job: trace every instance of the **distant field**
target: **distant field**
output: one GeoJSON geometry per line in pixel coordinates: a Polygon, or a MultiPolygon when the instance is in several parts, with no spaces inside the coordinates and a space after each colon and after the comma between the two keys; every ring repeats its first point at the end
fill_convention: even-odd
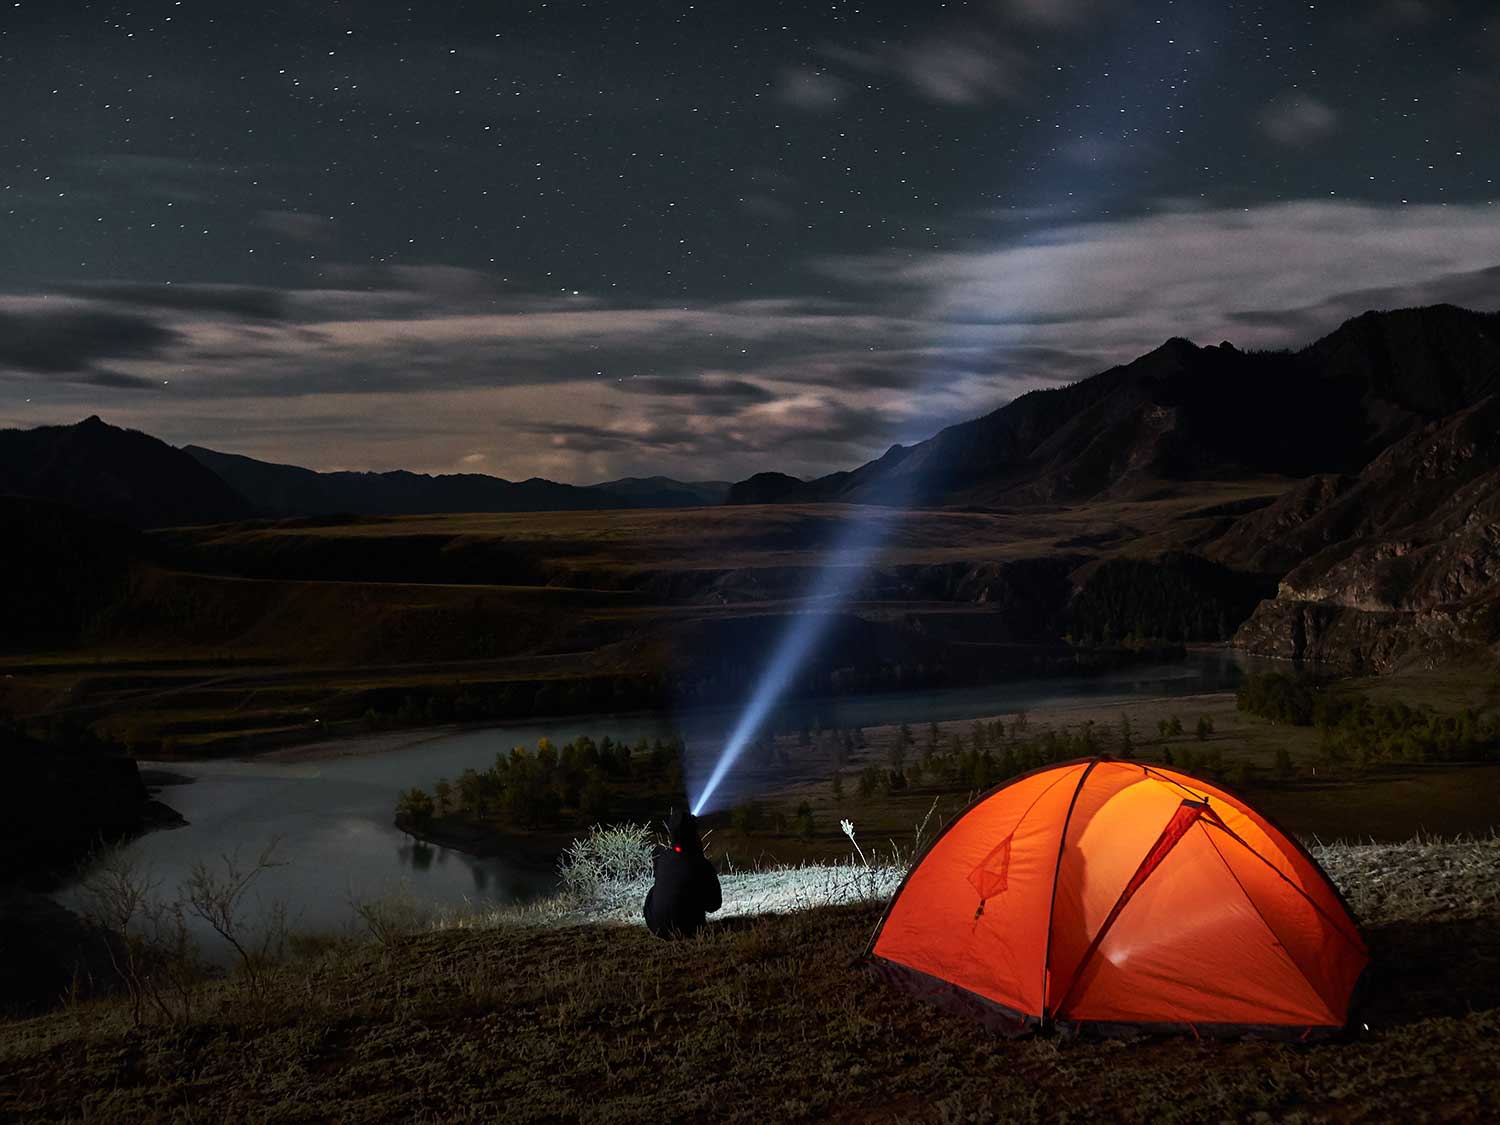
{"type": "Polygon", "coordinates": [[[850,519],[884,524],[883,550],[852,578],[852,599],[818,666],[824,690],[855,691],[902,684],[930,685],[1011,674],[1033,660],[1024,646],[1038,641],[1043,618],[1062,597],[1067,572],[1106,558],[1186,546],[1224,523],[1213,507],[1285,489],[1286,480],[1203,483],[1150,500],[1014,511],[898,510],[864,506],[820,505],[300,520],[166,530],[147,536],[150,563],[133,568],[124,599],[94,616],[82,645],[1,658],[0,707],[16,715],[92,723],[147,752],[166,756],[242,752],[369,728],[361,721],[373,710],[403,724],[655,707],[680,699],[735,699],[816,575],[829,565],[828,549],[850,519]],[[1017,579],[1003,568],[1022,559],[1043,563],[1017,579]],[[835,683],[837,668],[855,669],[835,683]]]}
{"type": "Polygon", "coordinates": [[[623,578],[660,572],[820,565],[845,521],[878,522],[884,526],[881,564],[908,565],[1049,555],[1063,551],[1105,555],[1125,551],[1156,551],[1183,543],[1217,519],[1201,510],[1248,497],[1277,495],[1293,482],[1279,479],[1228,482],[1195,482],[1189,491],[1152,500],[990,511],[931,509],[903,510],[851,505],[764,505],[690,509],[440,515],[361,519],[340,523],[183,529],[157,533],[158,538],[223,567],[286,568],[284,577],[306,568],[375,566],[380,551],[411,565],[413,544],[420,544],[431,568],[457,573],[488,560],[497,568],[534,566],[547,576],[613,585],[623,578]],[[339,553],[338,543],[358,540],[360,555],[339,553]]]}

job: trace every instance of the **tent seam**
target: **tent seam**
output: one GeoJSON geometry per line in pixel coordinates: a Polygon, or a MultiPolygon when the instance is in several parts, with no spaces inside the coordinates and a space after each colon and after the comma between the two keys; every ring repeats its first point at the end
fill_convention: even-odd
{"type": "MultiPolygon", "coordinates": [[[[1221,822],[1215,825],[1233,838],[1296,890],[1358,952],[1368,957],[1369,951],[1358,928],[1358,919],[1339,887],[1329,879],[1322,866],[1296,837],[1264,812],[1251,807],[1245,799],[1229,790],[1230,806],[1234,807],[1238,803],[1242,811],[1257,817],[1294,848],[1329,889],[1353,926],[1355,935],[1352,939],[1336,918],[1326,910],[1303,888],[1252,847],[1244,839],[1221,822]]],[[[1142,770],[1162,782],[1200,798],[1194,791],[1166,774],[1142,763],[1142,770]]],[[[1196,778],[1191,774],[1183,774],[1191,780],[1202,780],[1206,786],[1208,780],[1196,778]]],[[[1200,795],[1212,808],[1209,793],[1200,795]]]]}
{"type": "Polygon", "coordinates": [[[1050,957],[1058,881],[1061,862],[1066,846],[1069,828],[1077,800],[1085,783],[1096,765],[1103,759],[1094,757],[1083,771],[1070,801],[1061,830],[1054,866],[1042,963],[1042,1021],[1048,1021],[1048,1009],[1050,977],[1050,957]]]}
{"type": "MultiPolygon", "coordinates": [[[[1245,900],[1253,909],[1272,938],[1281,949],[1290,963],[1314,994],[1325,1007],[1330,1018],[1337,1019],[1337,1015],[1319,987],[1309,976],[1306,970],[1279,935],[1246,887],[1228,863],[1212,834],[1204,828],[1205,837],[1236,884],[1245,900]]],[[[1198,826],[1202,827],[1201,819],[1198,826]]]]}
{"type": "Polygon", "coordinates": [[[1368,950],[1363,941],[1351,937],[1340,923],[1313,898],[1306,890],[1220,820],[1210,820],[1209,823],[1235,841],[1253,856],[1261,862],[1305,900],[1352,948],[1362,955],[1368,956],[1368,950]]]}
{"type": "Polygon", "coordinates": [[[1156,840],[1142,857],[1135,872],[1122,890],[1073,971],[1067,987],[1056,1007],[1058,1014],[1073,997],[1104,940],[1137,893],[1156,873],[1178,846],[1191,828],[1191,824],[1174,838],[1148,870],[1145,866],[1172,829],[1183,808],[1191,807],[1197,810],[1193,817],[1193,823],[1198,823],[1206,806],[1200,802],[1184,800],[1163,827],[1156,840]]]}

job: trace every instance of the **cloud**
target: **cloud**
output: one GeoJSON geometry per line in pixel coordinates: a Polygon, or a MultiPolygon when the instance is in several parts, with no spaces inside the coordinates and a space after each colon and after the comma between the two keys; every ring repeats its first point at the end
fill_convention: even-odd
{"type": "Polygon", "coordinates": [[[1120,139],[1097,136],[1085,136],[1064,142],[1059,147],[1059,153],[1067,162],[1094,169],[1119,163],[1132,155],[1139,157],[1140,153],[1133,150],[1120,139]]]}
{"type": "Polygon", "coordinates": [[[156,388],[161,384],[159,380],[129,374],[105,368],[94,368],[79,372],[69,381],[80,384],[118,389],[135,389],[156,388]]]}
{"type": "Polygon", "coordinates": [[[0,309],[0,368],[49,376],[71,374],[102,385],[137,385],[128,382],[129,377],[97,368],[100,361],[157,356],[177,339],[177,334],[146,316],[85,306],[44,308],[31,301],[12,301],[0,309]]]}
{"type": "Polygon", "coordinates": [[[756,193],[752,193],[739,198],[738,202],[742,210],[757,217],[780,222],[790,221],[797,214],[792,206],[768,195],[756,193]]]}
{"type": "Polygon", "coordinates": [[[259,228],[293,241],[312,244],[330,242],[334,229],[334,222],[330,217],[304,212],[285,210],[262,210],[256,215],[255,224],[259,228]]]}
{"type": "Polygon", "coordinates": [[[79,158],[73,163],[88,169],[107,181],[111,192],[122,191],[149,198],[169,200],[175,203],[218,202],[225,192],[242,193],[235,166],[190,158],[133,153],[108,153],[79,158]]]}
{"type": "Polygon", "coordinates": [[[70,294],[123,305],[201,312],[224,313],[253,319],[280,320],[289,316],[289,307],[283,291],[279,289],[242,285],[185,284],[117,282],[67,285],[62,290],[70,294]]]}
{"type": "Polygon", "coordinates": [[[1370,310],[1416,307],[1444,303],[1486,311],[1500,310],[1500,265],[1492,267],[1440,276],[1419,282],[1355,289],[1334,294],[1312,305],[1290,309],[1244,310],[1229,314],[1232,321],[1259,330],[1272,329],[1291,339],[1311,340],[1329,327],[1370,310]]]}
{"type": "Polygon", "coordinates": [[[950,105],[969,105],[1014,94],[1023,60],[1018,53],[981,33],[963,36],[951,35],[928,38],[897,50],[894,57],[894,67],[918,93],[931,100],[950,105]]]}
{"type": "Polygon", "coordinates": [[[547,441],[551,448],[584,455],[621,454],[634,458],[671,456],[699,465],[698,476],[731,462],[747,468],[763,464],[763,458],[776,457],[778,466],[827,465],[827,458],[857,458],[891,431],[891,415],[877,408],[848,405],[835,396],[807,393],[779,398],[753,406],[732,422],[700,415],[678,414],[659,419],[619,419],[602,423],[546,419],[527,428],[547,441]]]}
{"type": "Polygon", "coordinates": [[[841,45],[826,45],[820,51],[822,56],[846,69],[870,76],[887,76],[903,81],[912,91],[925,100],[951,106],[968,106],[1019,95],[1026,68],[1026,56],[995,36],[984,24],[964,24],[913,39],[909,42],[862,49],[841,45]]]}
{"type": "Polygon", "coordinates": [[[1324,102],[1305,94],[1293,93],[1276,99],[1263,110],[1258,123],[1264,133],[1278,143],[1293,147],[1304,147],[1327,137],[1336,130],[1339,120],[1337,112],[1324,102]]]}
{"type": "Polygon", "coordinates": [[[1349,278],[1361,278],[1366,299],[1379,290],[1389,300],[1446,286],[1481,303],[1488,270],[1500,261],[1500,210],[1492,206],[1395,206],[1309,201],[1238,210],[1177,211],[1113,221],[1059,226],[990,250],[919,255],[882,254],[822,261],[817,267],[828,276],[923,303],[932,322],[949,322],[946,335],[962,337],[986,323],[996,325],[992,343],[999,355],[1005,341],[1097,354],[1102,359],[1128,359],[1174,334],[1214,342],[1228,337],[1241,345],[1275,347],[1306,342],[1308,334],[1337,327],[1349,278]],[[1250,326],[1241,316],[1252,309],[1262,318],[1250,326]],[[1283,323],[1272,313],[1298,313],[1283,323]],[[1304,313],[1321,309],[1315,324],[1304,313]]]}
{"type": "Polygon", "coordinates": [[[781,102],[799,109],[811,111],[825,111],[836,107],[846,98],[849,88],[846,82],[825,71],[806,67],[783,70],[777,85],[776,96],[781,102]]]}
{"type": "Polygon", "coordinates": [[[761,402],[775,398],[774,393],[763,386],[745,380],[722,376],[695,377],[681,376],[648,376],[626,379],[617,384],[616,389],[625,393],[677,397],[693,397],[701,400],[722,399],[743,402],[761,402]]]}
{"type": "Polygon", "coordinates": [[[1051,28],[1064,28],[1077,26],[1106,14],[1113,5],[1111,0],[999,0],[997,6],[1001,12],[1020,23],[1051,28]]]}
{"type": "Polygon", "coordinates": [[[315,467],[473,469],[514,477],[596,480],[628,475],[740,477],[769,467],[804,476],[855,466],[895,442],[921,439],[943,423],[988,412],[1019,393],[1092,375],[1177,335],[1249,348],[1303,345],[1364,309],[1446,301],[1482,308],[1500,307],[1500,210],[1484,205],[1412,207],[1312,201],[1244,209],[1164,207],[1151,214],[1100,222],[1039,221],[1023,229],[1000,224],[994,245],[954,252],[889,252],[809,262],[822,296],[661,304],[514,292],[488,272],[439,268],[328,267],[312,288],[267,291],[281,319],[243,315],[261,302],[232,287],[96,285],[52,297],[0,298],[0,361],[38,402],[9,408],[34,423],[107,409],[124,422],[167,437],[315,467]],[[105,388],[157,385],[161,395],[104,399],[105,388]]]}

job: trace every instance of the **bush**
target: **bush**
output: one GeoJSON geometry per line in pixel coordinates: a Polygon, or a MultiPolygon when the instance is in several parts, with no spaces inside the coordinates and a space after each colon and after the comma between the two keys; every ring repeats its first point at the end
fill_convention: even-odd
{"type": "Polygon", "coordinates": [[[585,837],[576,840],[563,851],[559,864],[559,877],[565,892],[580,897],[591,897],[604,883],[633,881],[650,876],[652,869],[653,835],[648,825],[629,823],[609,827],[593,826],[585,837]]]}
{"type": "Polygon", "coordinates": [[[424,791],[418,788],[413,788],[402,793],[398,799],[396,817],[398,826],[411,828],[419,831],[429,826],[435,811],[433,799],[424,791]]]}
{"type": "Polygon", "coordinates": [[[805,801],[799,804],[793,823],[796,834],[804,840],[810,839],[815,833],[815,822],[810,804],[805,801]]]}
{"type": "Polygon", "coordinates": [[[764,819],[763,810],[757,802],[751,802],[734,808],[731,815],[731,824],[735,831],[745,835],[760,828],[764,819]]]}

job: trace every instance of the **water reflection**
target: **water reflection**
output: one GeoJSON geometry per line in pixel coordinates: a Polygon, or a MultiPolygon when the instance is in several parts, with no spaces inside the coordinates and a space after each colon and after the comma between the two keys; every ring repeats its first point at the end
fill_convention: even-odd
{"type": "Polygon", "coordinates": [[[407,845],[397,849],[398,856],[402,862],[414,871],[426,871],[432,867],[434,848],[426,843],[414,840],[407,845]]]}

